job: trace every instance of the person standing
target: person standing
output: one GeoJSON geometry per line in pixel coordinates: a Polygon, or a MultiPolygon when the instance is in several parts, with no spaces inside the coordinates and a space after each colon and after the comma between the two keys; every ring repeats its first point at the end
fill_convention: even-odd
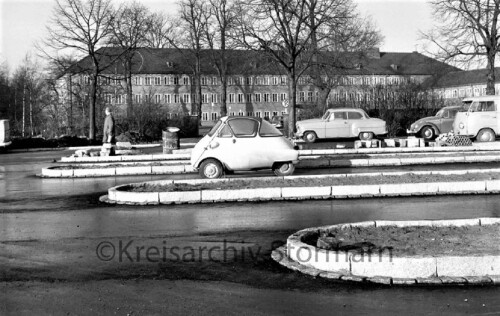
{"type": "Polygon", "coordinates": [[[115,121],[113,116],[112,115],[110,107],[106,107],[105,110],[106,117],[104,122],[103,137],[103,143],[109,143],[114,144],[115,142],[115,121]]]}

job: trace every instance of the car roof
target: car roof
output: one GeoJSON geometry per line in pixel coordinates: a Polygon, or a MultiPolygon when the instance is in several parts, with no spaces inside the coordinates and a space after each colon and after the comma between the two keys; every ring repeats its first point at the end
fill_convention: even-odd
{"type": "Polygon", "coordinates": [[[226,116],[221,118],[222,121],[226,121],[232,119],[237,119],[235,118],[241,119],[245,119],[252,120],[260,122],[262,121],[262,118],[257,117],[245,116],[226,116]]]}
{"type": "Polygon", "coordinates": [[[486,96],[469,97],[465,98],[462,100],[463,102],[474,101],[494,100],[500,100],[500,96],[496,95],[484,95],[486,96]]]}

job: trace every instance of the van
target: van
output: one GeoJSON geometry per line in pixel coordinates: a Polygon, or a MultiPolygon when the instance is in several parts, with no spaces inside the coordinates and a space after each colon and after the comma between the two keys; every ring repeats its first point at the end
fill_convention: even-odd
{"type": "Polygon", "coordinates": [[[4,147],[10,145],[10,132],[9,121],[7,120],[0,120],[0,147],[4,147]]]}
{"type": "Polygon", "coordinates": [[[464,106],[464,110],[457,113],[453,125],[453,130],[455,135],[466,136],[470,138],[474,138],[479,142],[490,142],[495,141],[497,135],[500,135],[500,96],[491,95],[491,96],[472,97],[463,99],[464,106]]]}

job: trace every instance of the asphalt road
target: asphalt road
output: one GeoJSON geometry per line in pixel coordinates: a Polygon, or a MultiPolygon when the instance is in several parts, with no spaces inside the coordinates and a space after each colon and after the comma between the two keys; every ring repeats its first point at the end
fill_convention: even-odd
{"type": "MultiPolygon", "coordinates": [[[[289,271],[269,259],[270,250],[284,242],[291,233],[306,227],[370,220],[449,219],[485,216],[500,217],[500,195],[472,196],[442,196],[418,198],[390,198],[347,200],[316,200],[310,201],[168,206],[116,206],[98,203],[98,197],[106,192],[107,188],[118,184],[165,178],[170,176],[119,177],[80,179],[41,179],[33,175],[69,152],[37,152],[0,155],[0,314],[139,314],[326,314],[369,314],[382,315],[421,314],[450,315],[467,314],[490,315],[500,314],[499,287],[484,286],[438,287],[393,287],[355,284],[317,279],[289,271]],[[163,260],[163,248],[167,254],[163,260]]],[[[320,172],[360,172],[375,169],[335,169],[320,172]]],[[[478,165],[448,166],[430,166],[432,168],[465,168],[478,165]]],[[[481,167],[499,167],[499,164],[482,164],[481,167]]],[[[418,170],[424,167],[405,167],[405,169],[418,170]]],[[[268,171],[257,175],[269,175],[268,171]]]]}

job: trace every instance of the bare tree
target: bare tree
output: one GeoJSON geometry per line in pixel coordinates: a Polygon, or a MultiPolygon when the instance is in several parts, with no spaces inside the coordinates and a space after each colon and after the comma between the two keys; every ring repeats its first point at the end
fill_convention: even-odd
{"type": "Polygon", "coordinates": [[[156,12],[150,16],[148,20],[150,24],[145,38],[146,42],[146,46],[152,48],[163,48],[172,47],[171,43],[169,39],[173,39],[174,37],[173,33],[174,25],[169,17],[162,13],[156,12]]]}
{"type": "Polygon", "coordinates": [[[421,36],[433,44],[433,48],[437,46],[437,52],[428,52],[433,56],[444,61],[456,62],[459,65],[467,67],[472,64],[479,62],[484,64],[485,57],[488,71],[486,93],[489,95],[495,95],[495,62],[496,56],[500,49],[500,41],[499,29],[500,0],[432,0],[430,2],[434,8],[434,17],[436,21],[436,29],[421,36]]]}
{"type": "Polygon", "coordinates": [[[221,116],[227,116],[227,86],[229,62],[228,58],[229,58],[227,50],[235,47],[231,38],[231,36],[236,27],[237,17],[237,7],[234,0],[209,0],[209,14],[207,15],[208,21],[206,31],[206,38],[210,51],[211,60],[218,74],[221,84],[221,116]]]}
{"type": "Polygon", "coordinates": [[[241,4],[240,13],[240,38],[245,47],[264,51],[286,72],[289,94],[289,117],[288,124],[289,136],[293,135],[296,118],[296,102],[297,80],[311,66],[316,51],[324,49],[325,37],[329,36],[327,30],[332,28],[336,24],[343,24],[350,15],[351,0],[251,0],[241,4]]]}
{"type": "Polygon", "coordinates": [[[60,55],[64,54],[68,55],[78,53],[83,56],[87,56],[90,60],[90,68],[85,70],[90,73],[90,83],[91,89],[89,97],[89,137],[92,141],[96,139],[96,120],[95,113],[97,96],[98,78],[105,68],[110,64],[109,57],[99,51],[100,47],[105,44],[107,39],[112,32],[112,22],[113,11],[111,5],[110,0],[56,0],[55,7],[50,23],[47,27],[48,36],[43,42],[43,46],[38,46],[42,53],[48,58],[54,60],[60,59],[60,55]],[[53,50],[48,52],[47,48],[53,50]]]}
{"type": "Polygon", "coordinates": [[[202,51],[205,47],[204,38],[207,26],[207,6],[205,1],[201,0],[181,0],[180,5],[180,16],[177,34],[180,38],[170,38],[170,43],[175,47],[184,49],[188,54],[186,57],[193,72],[193,81],[191,84],[195,93],[195,100],[190,100],[195,103],[194,111],[197,115],[201,124],[201,110],[202,98],[201,75],[201,65],[202,51]]]}
{"type": "Polygon", "coordinates": [[[145,46],[147,42],[146,38],[151,26],[151,15],[148,9],[144,6],[134,1],[123,6],[116,11],[116,16],[113,20],[112,34],[109,39],[111,45],[122,48],[123,52],[120,58],[123,66],[123,78],[125,81],[126,99],[127,117],[131,118],[133,111],[132,84],[132,71],[134,59],[138,50],[141,46],[145,46]]]}

